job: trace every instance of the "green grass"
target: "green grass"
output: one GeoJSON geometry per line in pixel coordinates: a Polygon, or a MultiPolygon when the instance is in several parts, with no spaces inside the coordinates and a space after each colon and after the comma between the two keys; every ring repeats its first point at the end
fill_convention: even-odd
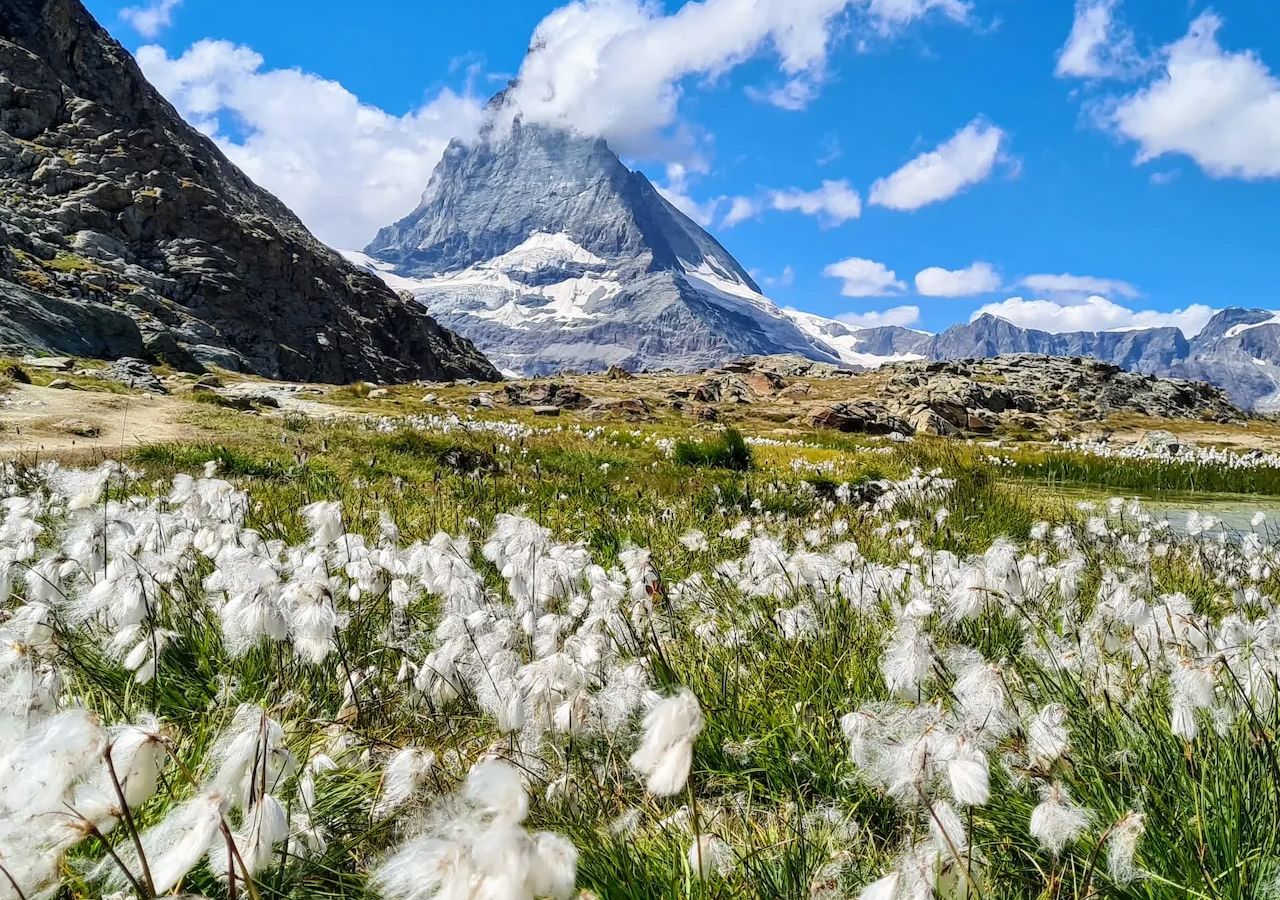
{"type": "Polygon", "coordinates": [[[1081,453],[1021,451],[1009,454],[1016,465],[1001,471],[1003,475],[1053,485],[1077,485],[1097,487],[1115,491],[1133,491],[1150,493],[1166,491],[1280,495],[1280,468],[1236,468],[1150,460],[1108,459],[1081,453]]]}
{"type": "Polygon", "coordinates": [[[717,468],[735,471],[748,471],[752,466],[752,453],[740,431],[735,428],[728,428],[715,438],[699,441],[680,441],[675,445],[674,456],[677,463],[684,466],[717,468]]]}
{"type": "MultiPolygon", "coordinates": [[[[995,470],[977,449],[953,442],[921,440],[872,454],[882,444],[846,437],[805,437],[820,447],[747,447],[740,433],[678,445],[671,459],[645,438],[672,434],[664,429],[606,429],[591,441],[568,428],[512,439],[488,433],[377,432],[351,422],[249,418],[213,408],[200,411],[217,442],[141,446],[126,458],[142,475],[135,489],[216,462],[218,473],[250,493],[248,525],[267,538],[299,543],[307,536],[297,510],[315,500],[341,500],[348,529],[376,542],[383,513],[399,527],[402,542],[429,539],[438,530],[484,536],[498,514],[518,509],[567,542],[582,541],[598,564],[611,567],[629,544],[648,547],[665,587],[742,554],[745,545],[720,535],[749,515],[792,548],[811,527],[841,521],[865,558],[889,563],[903,558],[895,523],[908,522],[930,549],[979,554],[1000,536],[1024,541],[1034,522],[1047,516],[1078,530],[1072,513],[1019,483],[1026,479],[1138,489],[1140,469],[1102,460],[1065,463],[1019,454],[1019,468],[995,470]],[[903,503],[886,521],[834,502],[839,485],[903,478],[915,469],[938,470],[955,484],[941,501],[903,503]],[[690,553],[677,538],[695,527],[708,536],[710,552],[690,553]],[[791,464],[830,464],[820,474],[791,464]],[[951,515],[935,522],[939,504],[951,515]]],[[[541,801],[542,783],[534,778],[532,827],[565,833],[580,850],[578,886],[608,900],[672,897],[825,900],[850,896],[890,868],[903,843],[921,830],[915,819],[859,777],[838,726],[839,716],[887,696],[879,667],[891,603],[906,602],[909,586],[878,607],[860,612],[846,603],[819,603],[810,590],[788,599],[748,597],[731,585],[717,584],[705,611],[666,609],[647,649],[658,688],[689,686],[702,701],[708,721],[696,744],[690,797],[647,799],[627,766],[632,738],[608,734],[572,742],[556,765],[571,775],[574,803],[556,807],[541,801]],[[684,830],[655,825],[693,799],[701,822],[731,843],[737,861],[731,875],[704,883],[689,878],[684,830]],[[821,627],[810,641],[788,641],[770,623],[779,605],[815,600],[821,627]],[[693,630],[703,614],[745,629],[743,643],[706,645],[693,630]],[[640,808],[645,825],[622,838],[603,826],[630,808],[640,808]]],[[[1057,700],[1068,707],[1074,745],[1056,775],[1102,824],[1133,808],[1149,817],[1138,860],[1156,876],[1124,886],[1109,880],[1089,839],[1053,858],[1031,842],[1026,826],[1037,799],[1035,779],[992,764],[993,800],[971,817],[973,843],[986,862],[978,879],[987,900],[1199,897],[1228,900],[1262,897],[1280,873],[1278,778],[1272,762],[1280,712],[1204,733],[1192,749],[1168,733],[1166,697],[1131,683],[1101,703],[1077,677],[1046,671],[1021,652],[1020,609],[1010,604],[962,625],[932,624],[944,646],[975,645],[1041,704],[1057,700]]],[[[222,643],[215,610],[201,587],[213,564],[203,559],[165,590],[171,601],[165,624],[181,634],[153,683],[139,687],[81,636],[64,632],[69,694],[112,720],[150,710],[170,723],[183,762],[194,768],[238,701],[272,705],[300,756],[323,744],[341,702],[342,662],[305,666],[278,645],[260,646],[234,661],[222,643]]],[[[391,606],[385,592],[343,605],[342,659],[376,671],[351,734],[376,754],[409,742],[469,760],[503,744],[487,717],[466,701],[445,717],[393,680],[395,657],[387,645],[391,606]]],[[[371,898],[364,875],[399,837],[401,826],[371,823],[378,773],[346,765],[318,781],[316,804],[331,838],[324,854],[262,877],[256,887],[263,898],[371,898]]],[[[1183,592],[1203,612],[1221,615],[1227,603],[1214,570],[1175,553],[1144,572],[1162,592],[1183,592]]],[[[1091,603],[1104,572],[1131,565],[1118,550],[1089,556],[1080,596],[1091,603]]],[[[148,825],[191,789],[175,777],[137,815],[148,825]]],[[[401,613],[404,625],[429,631],[437,617],[438,598],[419,597],[401,613]]],[[[182,888],[221,900],[227,889],[200,867],[182,888]]],[[[495,590],[503,590],[501,575],[476,553],[472,561],[495,590]]],[[[96,897],[94,883],[72,880],[63,898],[96,897]]],[[[1034,633],[1047,637],[1059,626],[1047,616],[1034,633]]],[[[1239,487],[1238,473],[1218,473],[1216,483],[1239,487]]],[[[446,786],[462,773],[452,768],[440,776],[446,786]]]]}
{"type": "Polygon", "coordinates": [[[101,267],[90,260],[80,255],[63,251],[58,251],[53,259],[45,263],[46,267],[55,271],[66,273],[101,271],[101,267]]]}
{"type": "Polygon", "coordinates": [[[213,391],[202,390],[190,392],[188,399],[198,404],[218,407],[226,409],[237,409],[236,404],[229,399],[213,391]]]}

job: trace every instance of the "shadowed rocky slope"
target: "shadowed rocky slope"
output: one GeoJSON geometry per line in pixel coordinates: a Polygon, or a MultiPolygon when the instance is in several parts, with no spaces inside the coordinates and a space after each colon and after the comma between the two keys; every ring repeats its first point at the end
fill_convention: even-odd
{"type": "Polygon", "coordinates": [[[250,181],[206,138],[187,125],[144,78],[131,56],[104,32],[77,0],[3,0],[0,4],[0,346],[110,357],[142,354],[189,369],[205,362],[293,380],[328,381],[493,378],[497,373],[471,343],[440,326],[424,310],[323,246],[279,200],[250,181]]]}

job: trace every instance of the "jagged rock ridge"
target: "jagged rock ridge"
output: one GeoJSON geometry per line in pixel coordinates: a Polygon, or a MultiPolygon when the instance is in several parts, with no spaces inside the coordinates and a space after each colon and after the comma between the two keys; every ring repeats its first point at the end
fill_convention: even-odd
{"type": "Polygon", "coordinates": [[[0,333],[0,346],[110,357],[142,354],[188,368],[208,362],[287,379],[344,382],[362,378],[389,380],[496,377],[496,371],[470,343],[441,327],[422,309],[319,243],[282,203],[249,180],[206,138],[190,127],[146,81],[131,56],[102,30],[78,0],[5,0],[0,5],[0,333]]]}
{"type": "Polygon", "coordinates": [[[411,290],[439,320],[474,340],[501,368],[527,375],[565,369],[602,370],[608,367],[698,369],[747,353],[795,352],[834,363],[838,356],[764,297],[750,275],[718,242],[661,196],[643,174],[628,170],[603,140],[516,120],[505,133],[492,125],[474,145],[454,141],[436,169],[416,211],[377,234],[363,254],[350,254],[399,286],[411,290]]]}
{"type": "MultiPolygon", "coordinates": [[[[1110,332],[1053,333],[1023,328],[988,314],[968,323],[954,326],[923,342],[911,341],[914,351],[931,360],[942,360],[997,356],[1012,353],[1030,353],[1060,356],[1087,356],[1139,373],[1208,382],[1222,388],[1234,403],[1246,409],[1269,413],[1280,407],[1280,315],[1261,309],[1228,308],[1215,315],[1198,334],[1189,339],[1177,328],[1163,327],[1110,332]]],[[[863,333],[863,338],[874,345],[877,336],[863,333]]]]}

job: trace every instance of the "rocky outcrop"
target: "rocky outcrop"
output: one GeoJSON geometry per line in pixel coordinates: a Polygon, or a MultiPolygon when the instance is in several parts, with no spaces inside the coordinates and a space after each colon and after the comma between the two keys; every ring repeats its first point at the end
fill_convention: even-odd
{"type": "Polygon", "coordinates": [[[1084,357],[1055,357],[1036,354],[1013,354],[981,359],[906,362],[887,366],[870,381],[859,379],[850,383],[851,392],[872,386],[869,398],[815,405],[805,418],[813,426],[851,432],[956,435],[984,435],[1012,427],[1027,430],[1057,430],[1075,423],[1101,421],[1116,413],[1130,413],[1157,418],[1226,422],[1239,420],[1243,415],[1219,389],[1204,383],[1126,372],[1121,367],[1084,357]]]}
{"type": "Polygon", "coordinates": [[[776,354],[772,355],[746,356],[728,363],[722,367],[723,371],[733,373],[745,373],[750,372],[779,375],[785,378],[800,377],[832,377],[851,376],[866,369],[860,367],[835,365],[810,359],[793,354],[776,354]]]}
{"type": "Polygon", "coordinates": [[[1193,338],[1188,340],[1178,328],[1165,327],[1112,332],[1052,333],[1020,327],[995,316],[983,315],[968,323],[956,325],[937,335],[925,335],[894,327],[868,328],[856,332],[859,348],[885,356],[896,354],[916,354],[932,360],[991,357],[1018,352],[1069,357],[1086,356],[1135,372],[1174,378],[1207,381],[1223,389],[1236,405],[1259,411],[1280,410],[1280,322],[1274,312],[1257,309],[1228,308],[1219,313],[1193,338]]]}
{"type": "Polygon", "coordinates": [[[915,425],[918,430],[944,434],[958,432],[987,433],[1011,417],[1046,417],[1062,415],[1077,421],[1098,421],[1116,413],[1126,412],[1158,418],[1233,421],[1242,416],[1220,390],[1202,382],[1170,379],[1124,371],[1118,366],[1083,357],[1058,357],[1030,354],[1014,354],[985,359],[899,363],[885,368],[886,378],[877,393],[889,409],[915,425]]]}
{"type": "MultiPolygon", "coordinates": [[[[93,358],[110,358],[142,354],[144,350],[143,336],[132,317],[111,307],[77,299],[52,297],[0,279],[0,353],[15,355],[31,350],[93,358]]],[[[6,214],[0,208],[0,223],[6,214]]]]}
{"type": "Polygon", "coordinates": [[[496,371],[471,344],[436,323],[424,310],[320,244],[277,199],[251,182],[206,138],[187,125],[143,77],[130,55],[98,26],[78,0],[4,0],[0,13],[0,345],[88,356],[142,356],[190,369],[209,363],[286,379],[325,381],[497,378],[496,371]]]}
{"type": "Polygon", "coordinates": [[[517,406],[554,407],[561,409],[579,410],[590,406],[593,400],[573,386],[559,382],[551,381],[522,384],[508,384],[503,387],[502,393],[507,403],[517,406]]]}
{"type": "Polygon", "coordinates": [[[867,401],[851,401],[815,406],[807,415],[807,424],[813,427],[828,429],[849,433],[860,433],[872,435],[884,435],[897,434],[909,436],[916,430],[908,422],[890,413],[884,405],[867,401]]]}

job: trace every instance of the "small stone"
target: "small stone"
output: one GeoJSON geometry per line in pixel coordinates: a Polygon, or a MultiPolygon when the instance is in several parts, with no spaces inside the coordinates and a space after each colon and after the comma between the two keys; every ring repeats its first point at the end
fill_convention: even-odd
{"type": "Polygon", "coordinates": [[[101,429],[95,424],[79,419],[67,419],[59,422],[55,425],[56,429],[64,433],[87,438],[94,438],[100,435],[101,429]]]}
{"type": "Polygon", "coordinates": [[[556,417],[560,415],[561,411],[560,407],[552,405],[540,405],[532,407],[532,415],[544,417],[556,417]]]}
{"type": "Polygon", "coordinates": [[[20,361],[25,367],[56,371],[69,371],[73,368],[74,362],[70,357],[25,357],[20,361]]]}
{"type": "Polygon", "coordinates": [[[79,389],[73,383],[65,379],[54,379],[46,386],[52,389],[59,390],[74,390],[79,389]]]}
{"type": "Polygon", "coordinates": [[[369,391],[367,398],[373,400],[387,399],[391,397],[391,393],[389,389],[385,388],[376,388],[369,391]]]}

